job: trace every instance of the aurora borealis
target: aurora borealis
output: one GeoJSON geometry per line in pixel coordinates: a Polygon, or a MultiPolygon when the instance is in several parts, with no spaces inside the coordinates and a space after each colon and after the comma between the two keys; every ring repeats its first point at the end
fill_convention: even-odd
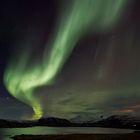
{"type": "Polygon", "coordinates": [[[96,116],[99,115],[119,113],[135,113],[139,112],[139,101],[140,97],[139,90],[140,79],[139,68],[139,42],[137,25],[138,27],[138,22],[131,22],[132,17],[131,13],[136,5],[132,2],[125,0],[118,0],[114,2],[113,0],[74,0],[67,2],[63,0],[50,2],[41,2],[40,7],[35,5],[40,8],[28,15],[23,13],[24,17],[21,21],[27,21],[22,23],[17,20],[12,33],[14,36],[11,49],[10,50],[10,56],[4,70],[3,80],[8,93],[18,101],[32,108],[34,113],[32,119],[37,119],[46,115],[71,118],[80,115],[96,116]],[[52,20],[51,25],[44,24],[52,20]],[[47,9],[47,8],[51,7],[50,9],[57,8],[53,11],[47,9]],[[48,5],[47,7],[43,6],[44,4],[48,5]],[[126,25],[129,20],[130,24],[126,25]]]}

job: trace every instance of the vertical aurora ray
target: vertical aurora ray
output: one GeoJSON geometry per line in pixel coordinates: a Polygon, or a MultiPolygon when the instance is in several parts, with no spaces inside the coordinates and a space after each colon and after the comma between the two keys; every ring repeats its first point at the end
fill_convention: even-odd
{"type": "Polygon", "coordinates": [[[100,31],[109,29],[116,25],[121,15],[126,4],[126,0],[116,0],[118,1],[110,0],[71,0],[67,5],[65,2],[61,8],[55,28],[50,39],[46,44],[46,49],[49,45],[49,52],[48,49],[44,50],[43,56],[39,63],[35,63],[32,67],[28,67],[28,63],[32,64],[30,61],[30,55],[31,51],[25,47],[27,49],[22,51],[17,60],[13,57],[7,68],[5,72],[4,79],[5,84],[11,95],[12,95],[19,100],[31,106],[35,114],[32,119],[37,119],[43,116],[43,111],[41,103],[34,95],[34,91],[37,87],[50,84],[53,81],[55,81],[56,75],[59,73],[76,44],[80,38],[89,32],[94,31],[100,31]]]}

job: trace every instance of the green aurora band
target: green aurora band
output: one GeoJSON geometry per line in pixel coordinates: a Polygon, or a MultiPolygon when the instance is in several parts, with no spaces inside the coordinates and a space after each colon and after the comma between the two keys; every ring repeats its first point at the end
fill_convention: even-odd
{"type": "Polygon", "coordinates": [[[70,0],[67,5],[64,0],[62,5],[54,31],[49,40],[46,44],[46,49],[49,45],[49,52],[47,48],[44,52],[40,61],[34,64],[30,63],[31,67],[27,67],[30,60],[31,51],[28,46],[25,46],[18,57],[18,59],[13,55],[11,60],[6,69],[4,77],[4,82],[10,94],[19,100],[29,105],[33,108],[34,114],[33,119],[40,119],[43,115],[43,108],[39,99],[35,97],[34,92],[36,88],[42,86],[46,86],[52,83],[52,81],[55,81],[57,75],[60,71],[68,58],[79,39],[86,34],[92,31],[98,31],[109,30],[117,24],[123,12],[126,5],[126,0],[70,0]]]}

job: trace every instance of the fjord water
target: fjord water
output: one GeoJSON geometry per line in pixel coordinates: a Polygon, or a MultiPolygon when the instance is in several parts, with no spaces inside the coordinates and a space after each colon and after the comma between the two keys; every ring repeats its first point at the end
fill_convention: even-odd
{"type": "Polygon", "coordinates": [[[16,135],[28,134],[37,135],[49,135],[66,134],[116,134],[133,133],[134,131],[135,130],[128,129],[124,129],[108,128],[92,127],[30,127],[28,128],[4,128],[2,129],[4,133],[4,135],[3,133],[4,137],[3,140],[11,140],[10,136],[11,137],[12,137],[16,135]]]}

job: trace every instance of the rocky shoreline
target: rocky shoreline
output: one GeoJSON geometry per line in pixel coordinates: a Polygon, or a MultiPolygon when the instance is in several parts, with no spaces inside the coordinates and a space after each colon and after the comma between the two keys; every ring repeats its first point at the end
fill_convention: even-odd
{"type": "Polygon", "coordinates": [[[12,137],[13,139],[14,140],[134,140],[132,139],[136,140],[140,140],[140,133],[134,133],[130,134],[77,134],[61,135],[21,135],[12,137]]]}

